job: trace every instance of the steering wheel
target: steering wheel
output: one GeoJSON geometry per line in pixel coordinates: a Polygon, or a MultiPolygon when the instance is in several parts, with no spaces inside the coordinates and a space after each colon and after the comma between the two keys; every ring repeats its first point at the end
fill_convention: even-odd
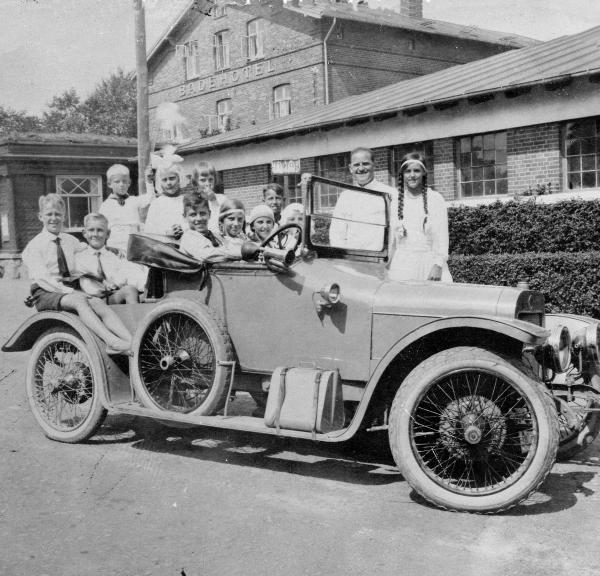
{"type": "Polygon", "coordinates": [[[303,229],[299,224],[293,223],[288,223],[281,227],[276,230],[267,237],[259,246],[263,247],[267,246],[274,238],[278,238],[277,244],[279,248],[290,250],[295,250],[299,243],[302,237],[303,229]],[[295,243],[289,246],[285,245],[283,246],[279,237],[284,233],[293,228],[298,229],[298,233],[295,239],[295,243]]]}

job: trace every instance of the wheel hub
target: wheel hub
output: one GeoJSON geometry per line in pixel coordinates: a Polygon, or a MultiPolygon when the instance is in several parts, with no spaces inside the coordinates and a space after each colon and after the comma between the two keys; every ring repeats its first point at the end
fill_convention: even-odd
{"type": "Polygon", "coordinates": [[[484,453],[488,453],[500,448],[504,442],[506,435],[506,423],[501,411],[495,403],[483,396],[475,395],[471,396],[464,396],[449,403],[440,415],[439,430],[442,444],[457,458],[466,459],[472,456],[472,450],[476,448],[484,453]]]}

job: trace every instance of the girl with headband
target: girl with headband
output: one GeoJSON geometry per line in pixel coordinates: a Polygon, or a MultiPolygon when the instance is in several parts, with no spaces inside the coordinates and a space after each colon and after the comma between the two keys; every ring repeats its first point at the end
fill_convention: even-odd
{"type": "Polygon", "coordinates": [[[394,280],[438,281],[453,282],[447,265],[448,255],[448,221],[446,203],[442,196],[427,186],[427,171],[421,154],[414,152],[403,156],[398,177],[398,200],[397,211],[398,221],[394,227],[395,247],[389,267],[389,277],[394,280]]]}

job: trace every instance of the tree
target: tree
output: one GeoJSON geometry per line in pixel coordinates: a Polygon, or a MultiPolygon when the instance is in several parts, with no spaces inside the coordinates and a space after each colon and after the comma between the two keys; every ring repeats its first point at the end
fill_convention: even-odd
{"type": "Polygon", "coordinates": [[[73,87],[59,96],[55,96],[48,105],[48,111],[43,112],[42,127],[43,130],[49,132],[74,132],[79,133],[88,131],[88,124],[86,116],[82,111],[81,100],[73,87]]]}
{"type": "Polygon", "coordinates": [[[0,106],[0,135],[5,135],[11,132],[33,132],[41,130],[41,122],[38,117],[30,115],[23,111],[18,111],[0,106]]]}
{"type": "Polygon", "coordinates": [[[102,134],[135,137],[137,128],[136,111],[136,81],[133,72],[126,72],[119,68],[116,72],[99,82],[92,93],[85,101],[81,107],[81,111],[86,119],[87,123],[87,131],[102,134]]]}

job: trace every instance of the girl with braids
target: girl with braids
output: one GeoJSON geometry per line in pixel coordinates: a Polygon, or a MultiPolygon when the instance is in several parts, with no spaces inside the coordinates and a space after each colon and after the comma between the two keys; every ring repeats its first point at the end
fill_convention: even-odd
{"type": "Polygon", "coordinates": [[[448,223],[446,203],[442,196],[427,186],[427,172],[422,156],[418,153],[414,152],[403,156],[398,177],[398,199],[397,210],[398,220],[394,227],[395,247],[389,267],[389,277],[394,280],[438,281],[453,282],[447,265],[448,255],[448,223]]]}

